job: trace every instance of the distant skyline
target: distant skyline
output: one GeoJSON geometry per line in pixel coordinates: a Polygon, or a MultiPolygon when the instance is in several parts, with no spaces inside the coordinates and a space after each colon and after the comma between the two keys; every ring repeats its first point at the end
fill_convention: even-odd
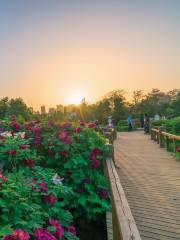
{"type": "Polygon", "coordinates": [[[98,100],[106,93],[114,89],[123,89],[129,92],[141,89],[148,92],[153,88],[158,88],[165,91],[180,87],[180,4],[179,0],[91,0],[63,0],[59,1],[53,0],[6,0],[0,2],[0,98],[5,96],[12,97],[22,97],[28,106],[32,106],[35,110],[39,110],[41,105],[46,105],[46,108],[55,106],[59,104],[77,103],[82,97],[86,97],[87,101],[94,102],[98,100]]]}

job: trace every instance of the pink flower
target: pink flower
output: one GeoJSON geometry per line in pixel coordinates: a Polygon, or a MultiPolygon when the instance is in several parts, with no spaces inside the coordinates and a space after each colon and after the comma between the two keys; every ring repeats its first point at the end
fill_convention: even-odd
{"type": "Polygon", "coordinates": [[[100,161],[96,159],[95,159],[91,161],[91,165],[92,169],[97,169],[100,165],[100,161]]]}
{"type": "Polygon", "coordinates": [[[39,228],[38,228],[36,229],[35,230],[34,234],[35,240],[57,240],[50,232],[49,233],[47,229],[39,228]]]}
{"type": "Polygon", "coordinates": [[[9,153],[10,156],[16,156],[17,151],[14,149],[12,150],[10,150],[9,153]]]}
{"type": "Polygon", "coordinates": [[[81,132],[81,128],[79,127],[78,127],[74,129],[74,133],[76,133],[77,134],[81,132]]]}
{"type": "Polygon", "coordinates": [[[0,184],[4,183],[5,181],[6,183],[6,177],[4,176],[3,175],[1,171],[0,172],[0,180],[1,178],[0,184]]]}
{"type": "Polygon", "coordinates": [[[58,127],[61,129],[68,129],[72,127],[72,124],[67,122],[67,123],[62,124],[58,127]]]}
{"type": "Polygon", "coordinates": [[[101,199],[107,199],[108,198],[108,194],[106,189],[99,189],[98,194],[101,199]]]}
{"type": "Polygon", "coordinates": [[[64,151],[60,151],[59,153],[61,156],[68,157],[68,152],[64,151]]]}
{"type": "Polygon", "coordinates": [[[32,168],[34,165],[34,161],[31,159],[27,159],[26,161],[25,159],[25,164],[27,167],[32,168]]]}
{"type": "Polygon", "coordinates": [[[86,124],[86,123],[82,121],[78,124],[81,126],[85,126],[86,124]]]}
{"type": "Polygon", "coordinates": [[[47,193],[47,184],[46,186],[45,182],[39,182],[39,186],[41,191],[45,193],[47,193]]]}
{"type": "Polygon", "coordinates": [[[16,240],[18,239],[14,236],[9,234],[7,235],[2,239],[5,240],[16,240]]]}
{"type": "Polygon", "coordinates": [[[64,132],[60,132],[58,136],[58,139],[64,141],[64,139],[68,137],[70,133],[67,131],[62,131],[64,132]]]}
{"type": "Polygon", "coordinates": [[[98,126],[94,123],[89,123],[88,126],[90,128],[94,129],[98,126]]]}
{"type": "Polygon", "coordinates": [[[56,220],[50,218],[48,221],[50,225],[54,226],[56,229],[55,235],[58,239],[63,237],[64,232],[63,234],[63,228],[59,222],[60,221],[56,220]]]}
{"type": "Polygon", "coordinates": [[[54,153],[54,150],[49,148],[47,151],[49,155],[50,154],[54,153]]]}
{"type": "Polygon", "coordinates": [[[54,126],[55,123],[54,120],[52,120],[52,119],[48,121],[48,126],[54,126]]]}
{"type": "Polygon", "coordinates": [[[89,157],[90,160],[95,160],[97,156],[101,154],[101,150],[99,148],[95,148],[90,152],[89,157]]]}
{"type": "Polygon", "coordinates": [[[11,121],[16,121],[16,115],[12,115],[11,117],[11,121]]]}
{"type": "Polygon", "coordinates": [[[35,128],[32,128],[32,132],[37,135],[38,133],[38,136],[41,132],[41,128],[37,127],[33,127],[35,128]]]}
{"type": "Polygon", "coordinates": [[[44,199],[46,203],[50,204],[50,205],[52,208],[55,204],[57,200],[55,196],[53,194],[49,194],[49,195],[44,196],[44,199]]]}
{"type": "Polygon", "coordinates": [[[19,230],[16,230],[12,233],[14,234],[9,234],[4,237],[3,240],[28,240],[30,239],[30,235],[28,233],[21,229],[17,229],[19,230]]]}
{"type": "Polygon", "coordinates": [[[75,236],[76,236],[76,230],[74,226],[68,226],[67,229],[68,232],[75,236]]]}
{"type": "Polygon", "coordinates": [[[15,121],[11,122],[11,127],[16,131],[18,131],[20,129],[20,125],[16,122],[15,121]]]}
{"type": "Polygon", "coordinates": [[[64,143],[68,145],[71,143],[71,140],[69,136],[68,137],[64,139],[64,143]]]}
{"type": "Polygon", "coordinates": [[[28,122],[30,123],[26,123],[24,126],[26,130],[32,130],[32,129],[34,125],[34,123],[32,122],[28,122]]]}
{"type": "Polygon", "coordinates": [[[18,147],[21,149],[27,149],[29,147],[27,146],[29,145],[23,144],[18,147]]]}
{"type": "Polygon", "coordinates": [[[28,233],[21,229],[16,230],[14,231],[14,235],[17,239],[18,240],[26,240],[30,239],[30,235],[28,233]]]}
{"type": "Polygon", "coordinates": [[[60,133],[59,132],[58,139],[60,140],[64,142],[64,143],[69,145],[71,142],[70,135],[69,137],[70,133],[68,131],[64,131],[60,133]]]}

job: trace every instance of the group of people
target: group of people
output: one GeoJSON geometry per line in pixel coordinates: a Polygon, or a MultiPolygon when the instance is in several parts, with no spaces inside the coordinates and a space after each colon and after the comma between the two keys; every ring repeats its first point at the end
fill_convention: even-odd
{"type": "MultiPolygon", "coordinates": [[[[140,124],[141,128],[144,128],[144,132],[147,133],[149,133],[150,125],[150,120],[148,115],[146,114],[142,115],[144,114],[141,114],[140,119],[140,124]]],[[[127,119],[128,126],[128,130],[131,131],[132,131],[133,127],[133,120],[131,115],[129,115],[127,119]]]]}

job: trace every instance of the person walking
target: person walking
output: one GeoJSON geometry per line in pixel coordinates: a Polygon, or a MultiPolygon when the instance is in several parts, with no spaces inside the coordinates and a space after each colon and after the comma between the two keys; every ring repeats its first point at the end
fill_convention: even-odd
{"type": "Polygon", "coordinates": [[[133,125],[132,116],[130,114],[127,119],[128,127],[128,131],[132,131],[132,123],[133,125]]]}
{"type": "Polygon", "coordinates": [[[142,113],[140,116],[140,124],[141,128],[144,128],[144,115],[142,113]]]}

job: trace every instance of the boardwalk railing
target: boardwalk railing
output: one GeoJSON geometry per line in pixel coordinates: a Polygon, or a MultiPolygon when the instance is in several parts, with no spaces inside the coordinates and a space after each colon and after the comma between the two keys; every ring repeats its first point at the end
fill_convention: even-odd
{"type": "MultiPolygon", "coordinates": [[[[113,144],[109,144],[110,153],[106,160],[104,168],[104,171],[109,183],[112,196],[111,202],[112,204],[112,224],[113,240],[141,240],[141,238],[134,219],[133,217],[128,203],[118,175],[113,161],[114,157],[114,149],[113,144]]],[[[113,142],[116,138],[116,131],[113,129],[109,130],[111,129],[104,128],[103,130],[103,134],[107,137],[108,135],[109,141],[110,143],[114,143],[113,142]]]]}
{"type": "Polygon", "coordinates": [[[113,162],[112,158],[107,158],[106,161],[106,174],[108,178],[112,195],[112,216],[113,236],[113,240],[141,240],[141,238],[134,219],[133,217],[128,203],[118,175],[113,162]]]}
{"type": "Polygon", "coordinates": [[[173,152],[176,152],[177,144],[178,141],[180,141],[180,136],[175,135],[162,131],[164,130],[160,127],[156,128],[151,128],[151,139],[157,142],[160,146],[161,147],[167,147],[165,148],[169,149],[169,146],[172,141],[173,147],[173,152]]]}

